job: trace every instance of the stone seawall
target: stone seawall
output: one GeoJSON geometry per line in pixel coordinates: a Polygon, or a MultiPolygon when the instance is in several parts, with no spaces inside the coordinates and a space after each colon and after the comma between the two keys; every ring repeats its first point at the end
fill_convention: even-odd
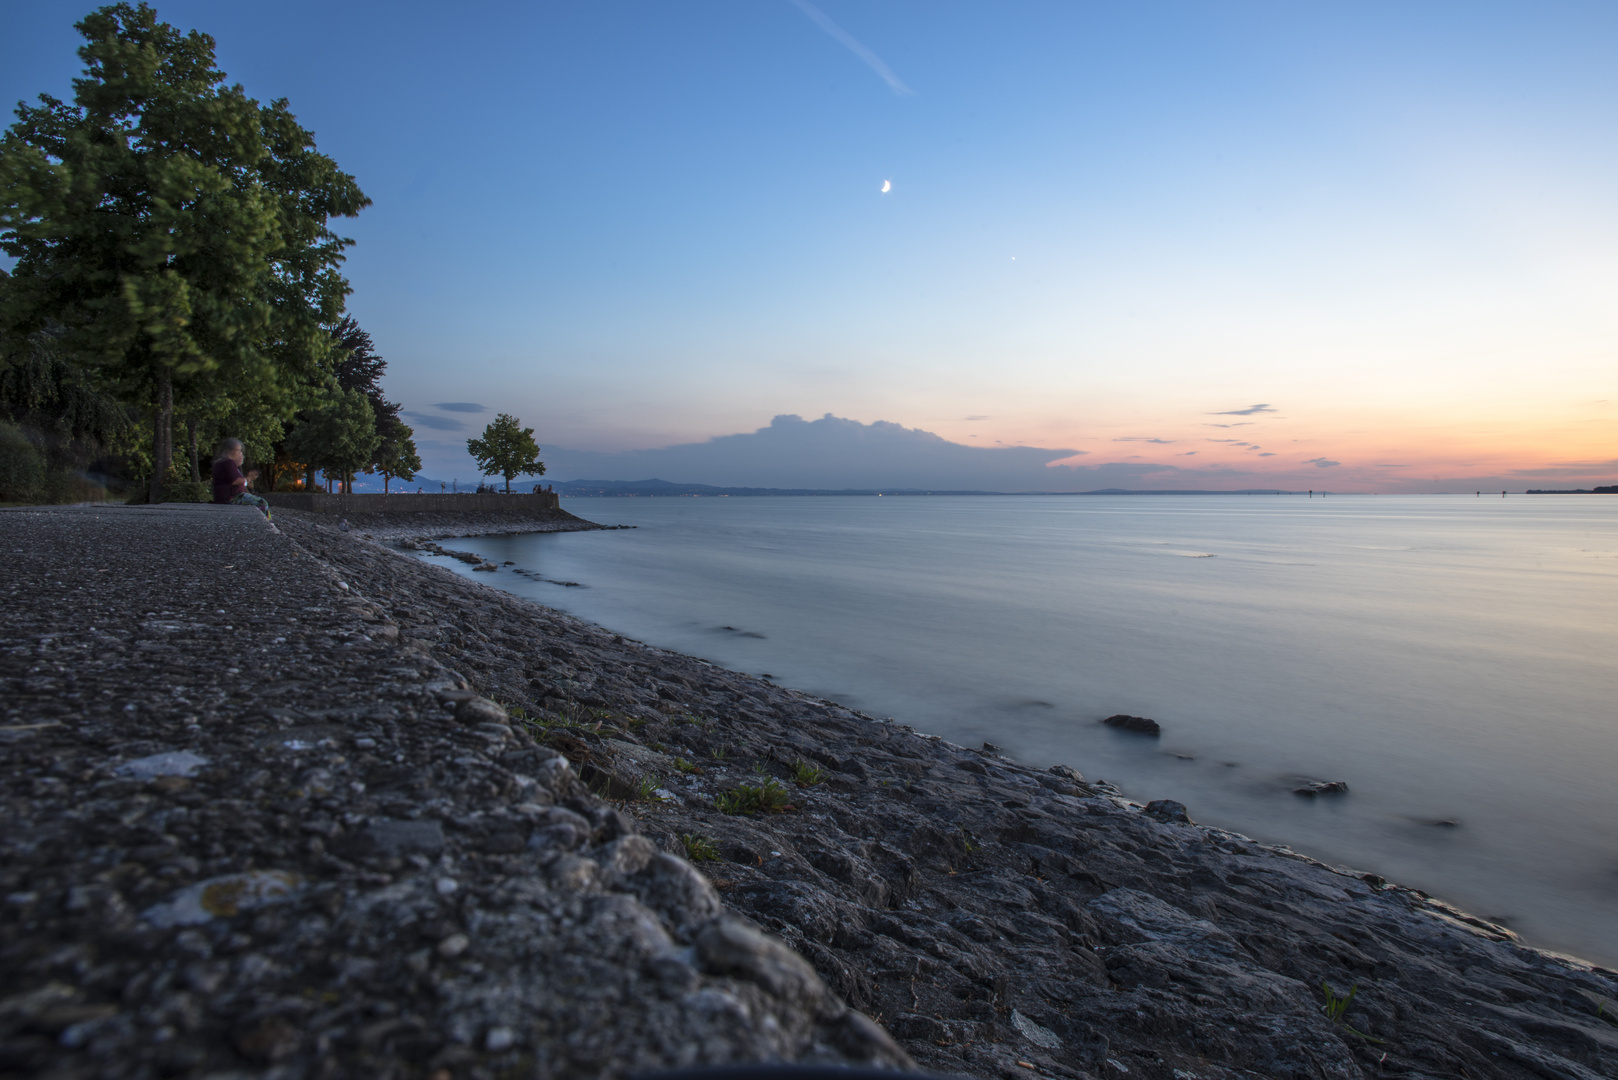
{"type": "Polygon", "coordinates": [[[272,507],[322,514],[359,515],[505,513],[517,514],[559,509],[559,495],[548,492],[501,494],[444,494],[430,493],[358,494],[349,495],[292,492],[288,493],[269,493],[264,496],[272,507]]]}

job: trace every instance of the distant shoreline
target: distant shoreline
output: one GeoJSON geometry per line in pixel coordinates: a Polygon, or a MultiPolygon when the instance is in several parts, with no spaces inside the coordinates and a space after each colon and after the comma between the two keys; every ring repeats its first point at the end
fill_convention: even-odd
{"type": "MultiPolygon", "coordinates": [[[[1082,496],[1105,495],[1308,495],[1308,491],[1275,489],[1201,490],[1189,489],[1177,490],[1102,489],[1074,492],[1028,491],[948,490],[904,488],[828,489],[729,487],[695,484],[680,484],[658,480],[643,481],[572,481],[555,483],[555,491],[563,498],[592,497],[735,497],[838,496],[882,497],[917,496],[1082,496]]],[[[1316,490],[1315,495],[1339,494],[1316,490]]]]}
{"type": "MultiPolygon", "coordinates": [[[[912,489],[828,489],[728,487],[649,480],[645,481],[567,481],[554,484],[555,491],[562,498],[674,498],[827,497],[985,496],[1015,497],[1044,496],[1076,497],[1089,496],[1244,496],[1378,497],[1383,493],[1258,488],[1225,490],[1181,489],[1161,490],[1108,488],[1085,491],[1012,491],[912,489]]],[[[1618,485],[1583,489],[1555,490],[1530,489],[1509,494],[1618,494],[1618,485]]],[[[1409,494],[1438,495],[1464,495],[1477,493],[1464,491],[1435,491],[1409,494]]]]}

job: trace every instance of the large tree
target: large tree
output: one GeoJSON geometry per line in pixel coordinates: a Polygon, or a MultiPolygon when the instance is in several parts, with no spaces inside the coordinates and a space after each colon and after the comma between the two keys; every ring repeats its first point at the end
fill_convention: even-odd
{"type": "Polygon", "coordinates": [[[86,66],[70,104],[42,94],[37,105],[19,104],[17,121],[0,142],[0,248],[17,260],[0,312],[0,330],[16,341],[51,327],[62,349],[130,403],[152,411],[154,465],[151,490],[156,498],[172,464],[175,402],[195,402],[227,386],[288,416],[328,364],[333,340],[325,328],[338,320],[349,286],[338,271],[348,241],[329,230],[330,217],[354,215],[370,202],[297,122],[284,98],[261,106],[215,67],[213,38],[161,23],[149,5],[120,3],[102,7],[75,25],[87,42],[78,52],[86,66]]]}
{"type": "Polygon", "coordinates": [[[481,439],[468,439],[468,449],[484,475],[502,475],[505,480],[505,490],[509,493],[511,480],[518,475],[544,475],[545,465],[537,459],[540,450],[533,437],[533,428],[522,428],[520,420],[508,414],[500,413],[494,421],[487,425],[481,439]]]}

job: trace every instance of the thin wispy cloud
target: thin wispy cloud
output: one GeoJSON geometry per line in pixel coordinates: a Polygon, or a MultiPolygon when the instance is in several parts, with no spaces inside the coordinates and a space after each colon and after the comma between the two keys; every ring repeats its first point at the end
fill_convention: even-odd
{"type": "Polygon", "coordinates": [[[1205,423],[1200,426],[1206,426],[1225,429],[1243,426],[1250,426],[1255,422],[1249,421],[1242,421],[1233,423],[1205,423]]]}
{"type": "Polygon", "coordinates": [[[1112,441],[1121,442],[1139,442],[1166,445],[1178,441],[1152,437],[1130,436],[1132,437],[1117,437],[1112,441]]]}
{"type": "Polygon", "coordinates": [[[464,430],[465,425],[461,422],[450,418],[431,414],[412,412],[402,413],[413,425],[441,431],[457,431],[464,430]]]}
{"type": "Polygon", "coordinates": [[[464,402],[435,403],[432,407],[443,411],[467,413],[479,413],[487,411],[488,407],[478,403],[464,402]]]}
{"type": "Polygon", "coordinates": [[[1312,464],[1319,468],[1327,468],[1339,466],[1341,462],[1327,459],[1323,457],[1319,457],[1312,459],[1307,459],[1305,463],[1312,464]]]}
{"type": "Polygon", "coordinates": [[[1231,410],[1212,413],[1209,415],[1228,415],[1245,416],[1266,413],[1273,413],[1279,411],[1268,404],[1255,404],[1243,409],[1231,410]]]}
{"type": "Polygon", "coordinates": [[[791,1],[824,31],[851,51],[886,82],[895,93],[901,95],[915,94],[874,52],[835,23],[817,7],[808,0],[793,0],[791,1]]]}

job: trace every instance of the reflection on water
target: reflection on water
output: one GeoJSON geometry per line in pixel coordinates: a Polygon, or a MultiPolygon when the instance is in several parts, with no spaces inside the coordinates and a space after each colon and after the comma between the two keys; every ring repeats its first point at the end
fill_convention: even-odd
{"type": "Polygon", "coordinates": [[[1618,497],[1540,496],[1488,501],[1457,497],[1085,497],[570,499],[570,511],[638,530],[468,539],[453,544],[583,588],[568,589],[504,572],[477,577],[639,639],[704,657],[971,745],[989,739],[1031,764],[1068,763],[1141,799],[1177,797],[1200,819],[1425,889],[1520,930],[1535,943],[1618,964],[1618,614],[1618,497]],[[1162,739],[1117,732],[1096,722],[1116,712],[1157,718],[1162,739]],[[1305,799],[1292,790],[1310,780],[1347,780],[1348,796],[1305,799]]]}

